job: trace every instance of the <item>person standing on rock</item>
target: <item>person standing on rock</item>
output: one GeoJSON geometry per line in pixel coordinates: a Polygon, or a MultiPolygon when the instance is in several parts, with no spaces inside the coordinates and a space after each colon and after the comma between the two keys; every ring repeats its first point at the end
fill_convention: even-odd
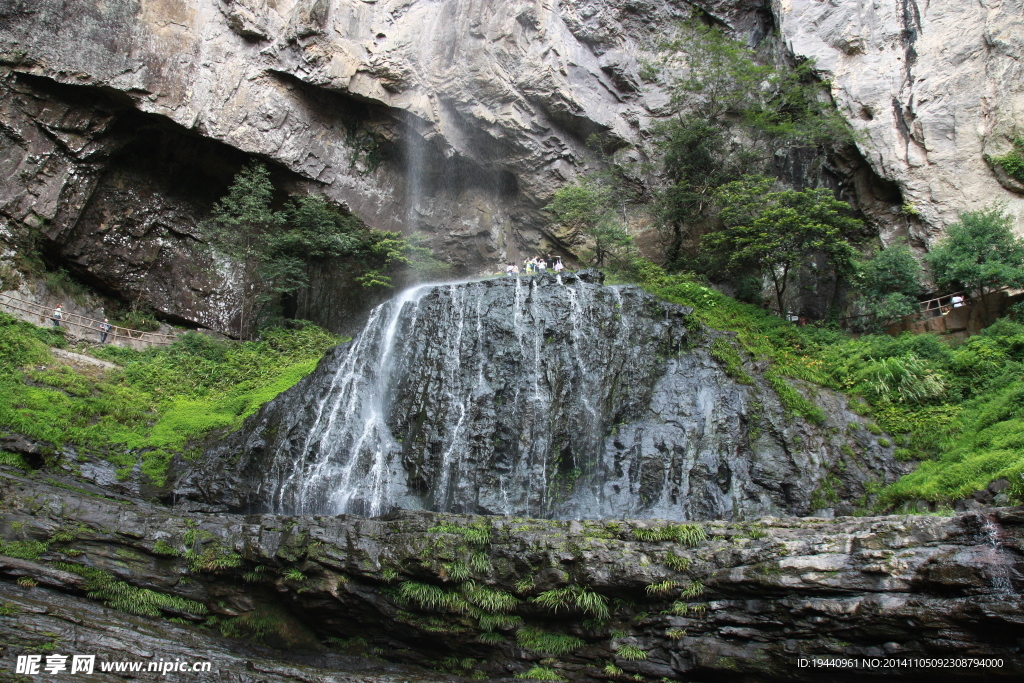
{"type": "Polygon", "coordinates": [[[555,261],[553,268],[556,274],[560,273],[565,268],[559,256],[555,261]]]}
{"type": "Polygon", "coordinates": [[[104,318],[103,322],[99,325],[100,333],[100,343],[102,344],[106,343],[107,336],[111,328],[107,318],[104,318]]]}
{"type": "Polygon", "coordinates": [[[57,328],[61,327],[61,322],[63,314],[62,308],[62,304],[58,304],[58,305],[54,311],[52,317],[53,328],[57,328]]]}
{"type": "Polygon", "coordinates": [[[515,267],[513,263],[508,263],[506,269],[506,274],[507,276],[511,276],[513,275],[513,271],[515,267]]]}

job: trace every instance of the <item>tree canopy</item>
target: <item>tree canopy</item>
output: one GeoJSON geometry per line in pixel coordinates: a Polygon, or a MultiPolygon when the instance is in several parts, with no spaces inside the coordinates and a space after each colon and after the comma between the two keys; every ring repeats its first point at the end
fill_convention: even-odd
{"type": "Polygon", "coordinates": [[[239,264],[242,279],[239,332],[240,338],[250,338],[259,325],[274,316],[282,298],[310,288],[315,266],[333,261],[338,268],[345,266],[355,274],[354,280],[364,286],[391,287],[390,270],[399,264],[436,265],[428,250],[394,233],[369,228],[357,218],[318,196],[290,197],[280,210],[274,209],[274,190],[269,171],[262,163],[252,163],[237,174],[227,194],[215,204],[209,220],[204,223],[204,235],[216,250],[239,264]]]}
{"type": "Polygon", "coordinates": [[[1024,286],[1024,242],[1013,233],[1011,217],[998,206],[977,211],[960,214],[960,220],[948,228],[946,236],[937,242],[927,257],[937,285],[944,290],[968,290],[983,296],[994,290],[1009,286],[1024,286]]]}
{"type": "Polygon", "coordinates": [[[717,189],[715,199],[721,208],[719,216],[723,227],[704,236],[704,248],[718,252],[734,271],[753,270],[772,280],[780,314],[785,313],[784,297],[792,275],[798,268],[812,261],[819,255],[825,256],[838,276],[852,270],[855,254],[851,241],[858,238],[863,223],[849,216],[849,206],[832,195],[831,191],[823,189],[771,191],[773,179],[756,176],[748,176],[717,189]]]}
{"type": "Polygon", "coordinates": [[[615,191],[608,184],[600,181],[605,177],[595,175],[561,187],[555,194],[551,203],[546,207],[559,223],[589,239],[592,246],[594,265],[601,266],[611,257],[619,258],[632,244],[632,238],[627,231],[624,218],[620,218],[616,211],[615,191]]]}
{"type": "Polygon", "coordinates": [[[859,266],[858,287],[862,295],[866,312],[874,318],[877,327],[899,317],[915,313],[918,309],[917,297],[922,293],[921,266],[907,244],[900,242],[879,251],[874,257],[859,266]]]}

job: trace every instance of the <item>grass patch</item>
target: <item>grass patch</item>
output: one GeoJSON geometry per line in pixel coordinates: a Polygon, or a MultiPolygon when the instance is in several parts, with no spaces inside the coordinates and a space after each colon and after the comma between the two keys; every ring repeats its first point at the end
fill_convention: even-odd
{"type": "Polygon", "coordinates": [[[740,384],[753,385],[753,380],[743,367],[742,360],[735,346],[725,336],[715,338],[709,350],[712,357],[724,366],[726,373],[740,384]]]}
{"type": "Polygon", "coordinates": [[[139,351],[108,346],[95,351],[97,356],[124,366],[116,371],[78,370],[55,362],[48,350],[61,336],[0,314],[0,428],[61,447],[73,446],[81,453],[99,455],[122,467],[124,475],[139,462],[144,473],[157,485],[163,485],[168,461],[216,430],[237,428],[245,417],[311,372],[325,351],[340,340],[317,328],[268,331],[260,341],[232,344],[189,333],[170,346],[139,351]]]}
{"type": "Polygon", "coordinates": [[[135,615],[157,617],[164,616],[166,612],[199,616],[207,614],[207,609],[202,603],[133,586],[117,579],[107,572],[83,565],[61,562],[54,562],[53,567],[81,576],[86,579],[87,598],[97,600],[114,609],[135,615]]]}
{"type": "Polygon", "coordinates": [[[706,327],[734,332],[739,346],[756,360],[770,362],[764,375],[788,411],[821,425],[825,415],[790,384],[794,378],[849,394],[851,411],[874,418],[863,426],[885,444],[891,434],[899,461],[922,461],[916,471],[882,490],[874,508],[878,512],[911,500],[952,501],[1005,476],[1012,483],[1007,492],[1013,503],[1024,501],[1024,325],[1004,318],[958,346],[951,346],[936,335],[864,335],[856,339],[834,328],[810,326],[800,327],[751,305],[732,299],[684,274],[668,275],[656,267],[647,267],[640,285],[666,301],[694,307],[693,317],[706,327]]]}
{"type": "Polygon", "coordinates": [[[539,654],[557,656],[569,653],[583,647],[584,643],[582,639],[567,634],[547,632],[535,627],[523,627],[516,633],[518,645],[539,654]]]}
{"type": "Polygon", "coordinates": [[[578,609],[599,619],[610,619],[610,612],[607,598],[587,588],[577,585],[545,591],[531,600],[556,612],[561,608],[569,609],[574,606],[578,609]]]}

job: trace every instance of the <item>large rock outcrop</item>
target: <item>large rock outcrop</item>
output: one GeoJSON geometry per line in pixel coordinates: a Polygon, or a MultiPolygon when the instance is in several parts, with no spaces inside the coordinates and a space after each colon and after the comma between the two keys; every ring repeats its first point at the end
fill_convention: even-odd
{"type": "Polygon", "coordinates": [[[769,380],[729,334],[702,329],[689,308],[663,302],[635,286],[605,287],[594,270],[575,273],[415,287],[374,310],[366,328],[352,343],[333,350],[313,374],[269,403],[240,430],[213,447],[178,483],[176,493],[233,509],[312,514],[356,513],[378,515],[394,508],[562,518],[750,519],[771,514],[808,514],[820,508],[865,506],[869,482],[888,483],[904,472],[888,441],[872,435],[840,394],[804,386],[803,406],[823,414],[817,425],[793,399],[798,395],[780,376],[769,380]]]}
{"type": "Polygon", "coordinates": [[[813,58],[827,80],[842,114],[862,136],[857,143],[876,174],[897,184],[903,198],[919,215],[907,217],[907,230],[917,243],[927,245],[963,212],[1003,203],[1016,219],[1018,232],[1024,232],[1024,199],[985,160],[1008,152],[1013,137],[1024,133],[1024,2],[1018,0],[966,3],[955,0],[844,0],[836,3],[813,0],[772,0],[784,42],[795,55],[813,58]]]}
{"type": "Polygon", "coordinates": [[[823,519],[764,519],[752,524],[673,525],[658,521],[571,522],[404,513],[381,519],[187,513],[132,499],[111,500],[75,481],[22,477],[0,470],[0,630],[5,663],[35,647],[54,653],[95,652],[100,660],[212,660],[221,681],[347,681],[345,675],[312,667],[347,667],[369,681],[416,680],[414,673],[331,659],[327,651],[357,645],[396,662],[426,665],[494,680],[539,667],[571,681],[607,680],[629,675],[637,680],[807,681],[836,680],[1017,680],[1024,672],[1021,654],[1024,516],[1021,507],[947,517],[930,516],[823,519]],[[810,655],[880,661],[876,668],[800,668],[796,660],[810,655]],[[200,626],[266,640],[288,651],[287,659],[212,635],[200,626]],[[918,658],[1000,660],[966,667],[905,664],[918,658]],[[102,605],[154,614],[133,618],[102,605]],[[124,628],[138,638],[128,646],[124,628]]]}
{"type": "Polygon", "coordinates": [[[886,240],[905,233],[924,247],[962,210],[1005,201],[1024,230],[1024,199],[1001,185],[983,155],[1003,152],[1021,117],[1021,0],[984,3],[885,1],[658,0],[561,2],[553,0],[115,0],[75,2],[5,0],[0,6],[0,49],[4,121],[0,152],[4,180],[0,208],[8,234],[43,225],[53,260],[128,300],[147,299],[168,318],[229,330],[233,288],[230,272],[195,254],[195,223],[247,157],[272,161],[281,184],[326,193],[376,227],[420,233],[443,258],[465,272],[479,273],[506,259],[567,246],[574,236],[551,233],[542,211],[555,189],[594,161],[585,140],[601,132],[643,160],[652,124],[667,113],[668,95],[639,74],[673,24],[699,7],[753,43],[782,40],[795,56],[815,58],[845,116],[863,135],[855,148],[838,150],[829,164],[799,183],[833,185],[861,209],[886,240]]]}
{"type": "Polygon", "coordinates": [[[529,0],[506,2],[462,0],[119,0],[76,2],[6,0],[0,7],[0,51],[3,119],[0,159],[4,179],[0,207],[7,235],[42,226],[52,261],[128,301],[143,299],[174,320],[228,331],[235,284],[228,269],[196,253],[196,223],[244,160],[255,157],[272,162],[282,185],[322,191],[376,227],[420,233],[437,253],[463,271],[481,272],[508,258],[565,247],[574,237],[551,232],[542,211],[555,189],[594,161],[585,141],[594,132],[636,147],[635,158],[642,161],[652,125],[667,113],[668,94],[640,77],[641,67],[674,25],[699,6],[751,43],[780,40],[798,58],[814,56],[846,118],[862,133],[856,147],[839,151],[819,176],[795,180],[837,187],[865,213],[887,242],[902,233],[924,248],[962,211],[1004,201],[1024,230],[1024,198],[1002,185],[983,157],[1004,152],[1022,117],[1022,0],[954,5],[903,1],[822,3],[805,0],[638,0],[634,2],[529,0]]]}

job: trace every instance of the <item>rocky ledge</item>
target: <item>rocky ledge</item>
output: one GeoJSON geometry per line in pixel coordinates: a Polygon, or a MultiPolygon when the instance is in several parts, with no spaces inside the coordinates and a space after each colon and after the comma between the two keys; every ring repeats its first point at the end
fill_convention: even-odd
{"type": "Polygon", "coordinates": [[[38,474],[27,476],[8,470],[0,473],[0,578],[5,663],[30,650],[96,653],[99,659],[209,659],[220,672],[213,681],[347,680],[338,670],[372,681],[515,676],[567,680],[662,679],[778,681],[821,680],[820,671],[798,668],[797,659],[811,654],[878,658],[967,657],[1002,660],[1000,667],[950,670],[851,670],[849,678],[917,679],[1018,678],[1024,673],[1023,508],[1004,508],[949,517],[917,516],[764,519],[746,523],[673,524],[655,520],[574,522],[410,512],[380,518],[253,515],[196,512],[120,498],[38,474]],[[425,674],[393,665],[424,665],[445,674],[425,674]],[[362,653],[388,662],[338,657],[362,653]]]}

